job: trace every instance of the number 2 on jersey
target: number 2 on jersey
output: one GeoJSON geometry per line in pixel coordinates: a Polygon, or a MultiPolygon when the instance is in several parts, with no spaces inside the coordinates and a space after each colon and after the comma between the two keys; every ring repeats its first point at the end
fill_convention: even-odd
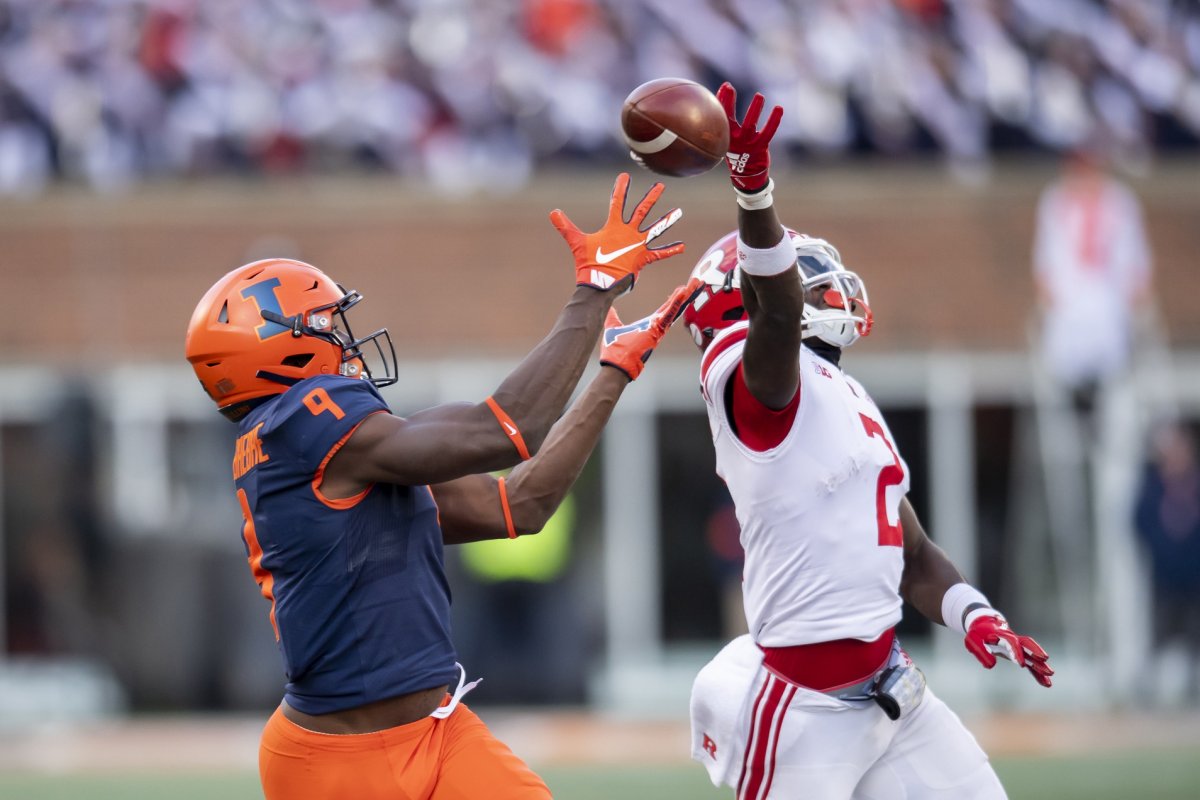
{"type": "Polygon", "coordinates": [[[893,458],[893,463],[881,469],[876,488],[876,506],[878,529],[878,546],[903,546],[903,530],[898,518],[895,524],[889,522],[886,501],[887,488],[901,484],[905,476],[900,460],[880,423],[860,412],[860,418],[868,437],[879,437],[888,448],[893,458]]]}

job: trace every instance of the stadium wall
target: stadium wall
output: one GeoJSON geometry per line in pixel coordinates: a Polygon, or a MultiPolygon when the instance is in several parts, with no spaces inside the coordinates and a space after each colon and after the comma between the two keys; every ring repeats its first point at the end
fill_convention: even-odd
{"type": "MultiPolygon", "coordinates": [[[[442,198],[411,182],[382,178],[212,182],[152,185],[114,196],[63,187],[31,201],[0,200],[0,265],[10,297],[33,301],[37,311],[0,317],[0,359],[9,363],[81,363],[101,354],[105,360],[174,360],[181,356],[184,329],[195,301],[220,274],[252,258],[284,253],[313,262],[368,298],[357,313],[362,325],[388,325],[406,354],[427,358],[521,354],[544,334],[569,289],[568,252],[546,219],[549,209],[560,206],[583,228],[597,227],[603,218],[612,177],[608,172],[547,174],[517,195],[442,198]]],[[[1023,350],[1033,293],[1029,264],[1034,213],[1039,190],[1055,175],[1051,163],[997,166],[990,181],[966,187],[935,167],[812,168],[780,177],[778,201],[788,225],[831,239],[869,284],[879,332],[860,347],[869,352],[955,348],[982,350],[1023,350]]],[[[1152,175],[1132,182],[1144,205],[1156,263],[1157,295],[1174,346],[1200,344],[1200,290],[1194,259],[1200,248],[1200,162],[1162,163],[1152,175]]],[[[689,244],[689,254],[648,271],[639,292],[623,303],[629,314],[652,309],[712,241],[732,228],[734,208],[723,177],[713,174],[686,181],[671,180],[661,206],[682,205],[686,215],[673,232],[689,244]]],[[[675,336],[664,352],[687,353],[686,337],[675,336]]],[[[648,187],[649,175],[637,173],[633,193],[648,187]]]]}

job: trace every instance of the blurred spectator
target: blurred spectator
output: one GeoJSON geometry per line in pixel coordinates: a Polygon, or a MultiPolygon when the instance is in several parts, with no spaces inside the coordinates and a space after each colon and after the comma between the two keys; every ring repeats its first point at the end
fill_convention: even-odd
{"type": "Polygon", "coordinates": [[[1039,202],[1034,247],[1034,270],[1042,314],[1041,329],[1043,356],[1051,375],[1072,393],[1077,410],[1090,416],[1102,384],[1128,363],[1135,309],[1147,299],[1151,268],[1151,255],[1145,237],[1140,206],[1133,192],[1103,171],[1096,151],[1081,149],[1066,160],[1063,177],[1046,188],[1039,202]]]}
{"type": "Polygon", "coordinates": [[[974,176],[996,148],[1071,148],[1100,130],[1128,156],[1143,158],[1158,148],[1195,147],[1200,138],[1200,6],[1168,0],[836,0],[800,3],[781,0],[528,0],[510,5],[479,0],[53,0],[0,0],[0,193],[36,192],[51,176],[115,189],[138,177],[217,171],[248,173],[367,167],[420,176],[447,192],[512,191],[522,185],[536,162],[554,158],[624,158],[615,129],[619,102],[638,83],[668,74],[715,85],[728,78],[799,110],[785,119],[777,139],[795,150],[827,155],[868,150],[888,153],[935,149],[974,176]]]}
{"type": "Polygon", "coordinates": [[[35,193],[43,188],[51,177],[52,163],[52,142],[45,122],[15,89],[5,82],[0,73],[0,194],[25,195],[35,193]]]}
{"type": "Polygon", "coordinates": [[[1149,557],[1154,599],[1154,649],[1159,653],[1172,644],[1182,645],[1187,655],[1187,699],[1193,705],[1200,701],[1200,468],[1193,434],[1182,425],[1172,424],[1159,429],[1152,443],[1151,459],[1145,470],[1136,507],[1136,529],[1149,557]]]}

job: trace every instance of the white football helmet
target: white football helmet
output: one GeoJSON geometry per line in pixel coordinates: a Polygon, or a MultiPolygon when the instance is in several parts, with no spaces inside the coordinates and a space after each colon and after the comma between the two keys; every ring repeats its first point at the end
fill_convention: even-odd
{"type": "MultiPolygon", "coordinates": [[[[837,249],[827,241],[786,229],[797,251],[797,264],[805,291],[827,285],[823,298],[827,307],[821,309],[806,303],[802,316],[803,338],[817,338],[833,346],[846,347],[870,333],[873,321],[865,286],[856,274],[845,269],[837,249]]],[[[740,272],[735,268],[737,263],[736,246],[737,234],[735,230],[714,243],[700,259],[691,274],[704,280],[705,286],[684,310],[684,320],[700,349],[704,350],[718,331],[746,318],[740,290],[740,272]]]]}

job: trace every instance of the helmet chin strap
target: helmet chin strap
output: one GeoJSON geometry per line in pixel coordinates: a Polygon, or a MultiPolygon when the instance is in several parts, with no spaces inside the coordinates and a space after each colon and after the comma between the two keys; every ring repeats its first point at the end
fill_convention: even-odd
{"type": "Polygon", "coordinates": [[[288,376],[263,369],[259,369],[256,374],[256,377],[284,385],[290,387],[298,383],[301,379],[292,376],[288,376]]]}
{"type": "Polygon", "coordinates": [[[840,366],[840,360],[842,353],[842,349],[814,336],[803,340],[803,344],[819,356],[832,363],[836,366],[840,366]]]}
{"type": "Polygon", "coordinates": [[[861,335],[857,321],[845,314],[829,315],[811,306],[806,305],[802,325],[802,339],[807,343],[818,340],[832,347],[841,349],[854,343],[861,335]]]}

